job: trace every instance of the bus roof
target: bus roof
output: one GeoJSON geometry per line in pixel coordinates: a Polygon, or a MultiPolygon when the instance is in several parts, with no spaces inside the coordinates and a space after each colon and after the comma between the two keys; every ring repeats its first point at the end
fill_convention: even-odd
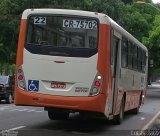
{"type": "Polygon", "coordinates": [[[63,9],[48,9],[50,8],[46,9],[41,8],[39,9],[27,9],[23,12],[22,19],[27,19],[28,15],[33,14],[39,13],[40,14],[55,14],[62,15],[60,14],[65,15],[74,15],[85,16],[88,17],[86,16],[95,17],[97,18],[100,14],[96,12],[85,11],[81,10],[77,10],[63,9]]]}
{"type": "MultiPolygon", "coordinates": [[[[147,48],[135,38],[129,33],[113,20],[108,16],[102,13],[93,12],[80,10],[61,9],[48,9],[50,8],[46,9],[41,8],[39,9],[27,9],[23,12],[22,17],[22,19],[27,19],[27,17],[31,14],[55,14],[62,15],[60,14],[65,15],[71,15],[86,16],[98,18],[102,24],[104,24],[102,23],[108,24],[115,30],[119,32],[119,33],[135,43],[140,47],[143,48],[147,53],[147,48]]],[[[148,53],[147,54],[148,56],[148,53]]]]}

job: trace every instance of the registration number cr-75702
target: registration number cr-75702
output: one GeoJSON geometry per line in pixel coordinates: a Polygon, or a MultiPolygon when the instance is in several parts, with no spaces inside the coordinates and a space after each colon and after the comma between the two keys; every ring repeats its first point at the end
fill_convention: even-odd
{"type": "Polygon", "coordinates": [[[78,20],[64,19],[63,22],[63,27],[66,28],[70,28],[85,29],[97,29],[97,21],[93,20],[78,20]]]}

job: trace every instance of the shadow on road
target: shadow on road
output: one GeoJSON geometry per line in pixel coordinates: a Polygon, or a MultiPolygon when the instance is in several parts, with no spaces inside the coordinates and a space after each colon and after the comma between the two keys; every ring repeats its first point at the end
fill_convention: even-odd
{"type": "Polygon", "coordinates": [[[82,118],[77,117],[64,121],[48,121],[42,124],[35,127],[34,129],[44,129],[62,131],[72,132],[89,133],[100,132],[104,129],[106,129],[111,125],[113,125],[112,122],[106,121],[108,120],[96,119],[87,119],[83,120],[82,118]]]}
{"type": "MultiPolygon", "coordinates": [[[[114,121],[110,121],[103,119],[94,119],[96,118],[90,119],[84,119],[80,117],[76,116],[78,117],[69,118],[71,119],[64,121],[49,121],[51,120],[42,123],[42,124],[31,126],[29,127],[32,127],[28,129],[36,130],[38,131],[47,130],[47,132],[51,131],[55,133],[55,132],[63,134],[77,134],[82,135],[80,134],[87,135],[103,135],[105,132],[105,135],[110,132],[112,133],[115,131],[111,129],[114,127],[118,127],[120,125],[116,125],[112,122],[114,121]]],[[[130,118],[130,116],[134,116],[132,115],[127,113],[125,116],[124,121],[130,118]]],[[[116,131],[117,135],[121,136],[120,135],[118,131],[116,131]]],[[[126,134],[126,132],[129,133],[129,131],[124,131],[126,134]]],[[[120,130],[121,132],[123,131],[121,130],[120,130]]],[[[123,133],[122,135],[124,136],[123,133]]],[[[114,135],[116,135],[115,133],[114,135]]]]}

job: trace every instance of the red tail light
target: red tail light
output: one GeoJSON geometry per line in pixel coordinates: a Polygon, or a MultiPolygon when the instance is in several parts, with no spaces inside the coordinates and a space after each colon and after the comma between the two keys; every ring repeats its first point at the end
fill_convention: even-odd
{"type": "Polygon", "coordinates": [[[99,87],[100,86],[100,82],[98,81],[96,81],[95,84],[95,86],[99,87]]]}
{"type": "Polygon", "coordinates": [[[22,74],[21,76],[20,74],[18,77],[18,80],[22,80],[23,78],[22,74]]]}
{"type": "Polygon", "coordinates": [[[26,86],[25,79],[22,67],[20,66],[17,71],[17,76],[18,86],[22,89],[26,89],[26,86]]]}
{"type": "Polygon", "coordinates": [[[94,80],[90,91],[90,95],[92,96],[97,95],[100,91],[100,89],[102,85],[102,76],[100,72],[97,72],[97,73],[94,80]]]}

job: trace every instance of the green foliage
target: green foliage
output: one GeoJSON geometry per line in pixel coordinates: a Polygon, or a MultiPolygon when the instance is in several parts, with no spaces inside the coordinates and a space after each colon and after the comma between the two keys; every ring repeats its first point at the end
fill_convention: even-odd
{"type": "Polygon", "coordinates": [[[134,0],[122,0],[123,3],[128,4],[133,4],[134,0]]]}
{"type": "Polygon", "coordinates": [[[159,60],[160,56],[160,15],[156,15],[154,20],[152,28],[149,32],[149,37],[145,37],[143,38],[143,42],[148,48],[150,52],[150,59],[151,57],[154,61],[154,69],[156,69],[160,68],[160,58],[159,60]]]}
{"type": "Polygon", "coordinates": [[[0,62],[2,63],[10,61],[9,60],[7,52],[3,44],[1,42],[0,44],[0,62]]]}
{"type": "Polygon", "coordinates": [[[125,28],[129,32],[139,40],[143,42],[150,50],[150,54],[156,61],[156,67],[159,67],[160,60],[156,59],[158,58],[160,53],[158,52],[160,40],[159,38],[160,36],[159,34],[160,28],[159,16],[154,16],[159,14],[160,5],[154,5],[151,0],[145,0],[146,4],[136,4],[136,0],[78,0],[37,0],[39,1],[33,0],[0,0],[0,31],[0,65],[7,63],[9,63],[9,66],[15,63],[16,52],[18,40],[18,35],[21,15],[24,10],[28,8],[61,8],[74,9],[85,10],[104,13],[108,15],[119,24],[125,28]]]}
{"type": "Polygon", "coordinates": [[[14,75],[15,73],[15,64],[12,64],[12,65],[8,63],[0,63],[0,75],[14,75]]]}
{"type": "Polygon", "coordinates": [[[139,40],[141,41],[142,37],[148,34],[148,31],[150,26],[147,21],[145,17],[143,15],[136,11],[134,11],[132,12],[127,14],[126,16],[129,16],[123,20],[125,20],[124,25],[125,23],[125,28],[133,35],[139,40]]]}
{"type": "Polygon", "coordinates": [[[126,8],[124,4],[121,0],[93,0],[93,10],[98,12],[107,14],[109,16],[118,23],[121,24],[122,24],[124,15],[125,15],[126,10],[125,10],[126,8]]]}
{"type": "Polygon", "coordinates": [[[155,70],[154,70],[152,74],[152,80],[155,81],[158,79],[159,81],[160,79],[160,68],[159,68],[155,70]]]}

